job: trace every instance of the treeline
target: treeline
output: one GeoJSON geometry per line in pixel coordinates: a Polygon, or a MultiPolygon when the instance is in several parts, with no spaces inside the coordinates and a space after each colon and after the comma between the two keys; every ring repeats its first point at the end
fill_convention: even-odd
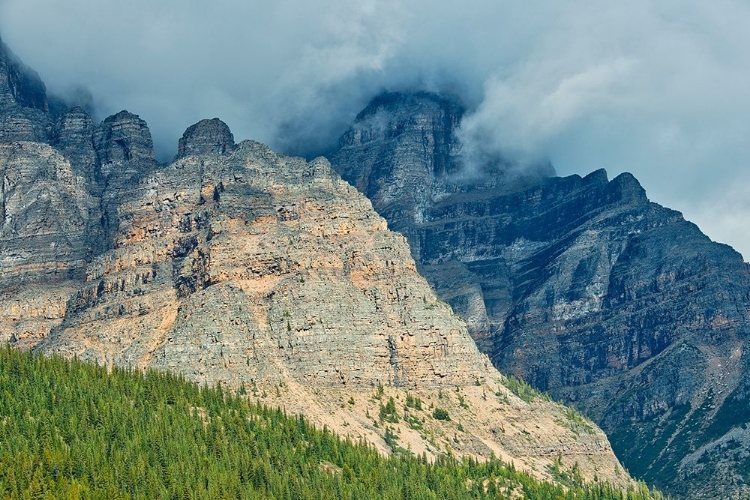
{"type": "Polygon", "coordinates": [[[552,500],[593,499],[642,500],[661,497],[642,486],[626,493],[605,484],[563,486],[534,479],[497,460],[484,463],[444,457],[431,465],[425,458],[405,454],[385,459],[367,444],[343,440],[326,430],[315,430],[303,417],[289,417],[281,411],[257,404],[218,388],[200,387],[174,375],[117,368],[110,371],[96,365],[21,352],[7,347],[0,348],[0,498],[202,499],[243,498],[255,499],[412,499],[521,498],[552,500]]]}

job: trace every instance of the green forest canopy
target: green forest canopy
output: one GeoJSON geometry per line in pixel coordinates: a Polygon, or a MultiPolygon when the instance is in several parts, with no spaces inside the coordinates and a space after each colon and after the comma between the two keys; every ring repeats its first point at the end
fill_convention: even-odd
{"type": "Polygon", "coordinates": [[[317,430],[302,417],[294,417],[216,387],[200,387],[172,374],[116,368],[109,371],[97,365],[20,351],[0,346],[0,498],[145,498],[194,499],[212,498],[315,499],[457,499],[464,498],[597,499],[642,500],[662,497],[641,485],[626,493],[604,483],[585,484],[577,477],[560,476],[565,485],[541,482],[496,459],[485,463],[442,456],[435,464],[406,452],[386,459],[367,444],[343,440],[325,429],[317,430]]]}

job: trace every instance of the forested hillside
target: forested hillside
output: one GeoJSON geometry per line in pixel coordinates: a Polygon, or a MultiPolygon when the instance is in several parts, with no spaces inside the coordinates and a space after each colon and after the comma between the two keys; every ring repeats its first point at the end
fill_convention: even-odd
{"type": "Polygon", "coordinates": [[[303,417],[292,417],[242,396],[228,393],[219,387],[203,388],[170,374],[113,368],[110,372],[94,364],[47,358],[6,347],[0,349],[0,497],[7,498],[388,498],[435,498],[636,499],[661,498],[644,487],[626,494],[605,484],[583,485],[573,472],[559,472],[560,485],[540,482],[499,461],[480,463],[443,458],[432,464],[405,451],[386,459],[366,444],[342,440],[330,432],[313,428],[303,417]]]}

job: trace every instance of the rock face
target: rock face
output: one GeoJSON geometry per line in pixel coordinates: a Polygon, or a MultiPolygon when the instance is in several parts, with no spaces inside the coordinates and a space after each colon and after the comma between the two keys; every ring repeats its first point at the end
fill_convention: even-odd
{"type": "MultiPolygon", "coordinates": [[[[623,486],[631,484],[601,431],[562,406],[535,395],[497,372],[477,349],[462,322],[419,275],[405,238],[390,231],[367,199],[339,177],[323,158],[312,161],[278,155],[262,144],[247,141],[236,146],[227,126],[217,120],[202,121],[184,133],[177,160],[168,166],[156,163],[149,129],[139,117],[123,110],[96,127],[83,109],[60,110],[58,119],[43,108],[31,108],[52,125],[48,136],[18,135],[12,126],[0,146],[0,338],[17,346],[112,364],[174,370],[199,383],[222,383],[295,411],[342,434],[369,440],[386,453],[396,448],[384,440],[385,422],[377,423],[381,407],[392,397],[401,406],[387,423],[404,447],[431,457],[448,452],[477,457],[498,456],[549,480],[554,468],[577,468],[585,477],[607,479],[623,486]],[[432,418],[433,406],[448,411],[451,420],[432,418]]],[[[2,113],[15,112],[34,100],[17,97],[40,87],[18,81],[18,64],[4,58],[5,86],[2,113]]]]}
{"type": "Polygon", "coordinates": [[[295,378],[320,386],[347,384],[373,386],[380,383],[407,387],[432,384],[467,385],[478,378],[474,368],[483,364],[468,335],[461,335],[463,324],[438,305],[418,275],[403,238],[386,231],[385,222],[371,211],[368,201],[335,175],[323,159],[309,164],[297,159],[279,157],[260,144],[245,143],[239,152],[227,158],[187,157],[142,179],[118,209],[120,220],[113,249],[102,254],[89,265],[86,285],[69,304],[71,308],[62,326],[42,344],[42,349],[72,353],[104,363],[156,366],[182,371],[200,381],[244,382],[277,376],[280,362],[295,378]],[[125,335],[112,324],[132,316],[125,335]],[[170,327],[163,338],[155,337],[160,325],[170,327]],[[262,358],[278,349],[272,362],[262,358]],[[409,308],[401,308],[408,297],[409,308]]]}
{"type": "Polygon", "coordinates": [[[45,86],[37,73],[23,64],[0,39],[0,142],[23,141],[23,140],[45,142],[49,140],[50,132],[50,121],[47,114],[49,110],[45,86]]]}
{"type": "MultiPolygon", "coordinates": [[[[354,437],[367,439],[385,451],[390,451],[374,418],[384,397],[406,402],[407,394],[424,399],[425,410],[413,409],[413,418],[426,418],[428,400],[452,413],[451,422],[432,420],[417,431],[406,420],[393,423],[414,451],[432,456],[449,451],[480,457],[494,454],[548,479],[552,462],[560,455],[567,467],[579,466],[584,473],[628,485],[629,478],[621,472],[605,436],[591,425],[572,417],[563,406],[538,398],[522,399],[508,389],[508,383],[477,350],[461,320],[437,299],[417,270],[404,237],[387,230],[385,221],[373,211],[367,199],[338,177],[324,158],[308,163],[301,159],[279,156],[263,145],[245,141],[230,156],[189,156],[131,180],[129,195],[120,198],[112,247],[91,259],[82,278],[65,282],[69,295],[44,336],[24,340],[40,351],[113,364],[174,370],[197,382],[249,387],[292,411],[303,411],[314,421],[354,437]],[[354,406],[341,405],[352,398],[361,402],[354,406]]],[[[15,323],[25,325],[41,323],[22,308],[27,297],[9,289],[2,303],[15,323]]],[[[111,177],[134,170],[124,162],[122,169],[112,170],[109,185],[121,185],[111,177]]]]}
{"type": "Polygon", "coordinates": [[[516,375],[582,409],[607,431],[617,452],[631,472],[676,495],[694,498],[744,498],[750,494],[748,388],[748,312],[750,308],[750,268],[729,246],[714,243],[678,213],[650,202],[638,182],[628,173],[609,181],[605,171],[563,178],[548,175],[470,181],[447,190],[450,181],[461,178],[459,166],[436,169],[429,166],[461,164],[455,139],[442,139],[450,148],[431,148],[436,123],[451,123],[436,132],[444,138],[460,119],[454,103],[420,94],[388,97],[390,105],[381,115],[363,112],[331,158],[335,169],[372,199],[376,209],[388,219],[389,225],[406,235],[419,268],[439,294],[466,320],[473,337],[498,368],[516,375]],[[400,165],[396,176],[390,165],[400,165]]]}
{"type": "Polygon", "coordinates": [[[182,137],[179,141],[177,158],[182,158],[189,155],[220,154],[230,153],[236,147],[233,135],[227,125],[217,118],[207,120],[202,120],[196,124],[188,128],[182,137]]]}
{"type": "Polygon", "coordinates": [[[64,113],[57,126],[57,137],[53,144],[70,162],[72,167],[77,169],[79,175],[85,178],[88,185],[93,186],[98,185],[97,167],[98,159],[94,139],[95,126],[93,120],[83,109],[76,107],[64,113]]]}
{"type": "Polygon", "coordinates": [[[62,155],[46,144],[21,142],[0,145],[0,338],[4,341],[11,339],[22,344],[28,339],[37,339],[45,334],[62,319],[71,287],[69,282],[83,276],[86,262],[90,255],[88,249],[90,220],[97,215],[98,202],[88,191],[85,181],[62,155]]]}
{"type": "Polygon", "coordinates": [[[94,137],[94,142],[99,155],[99,159],[107,177],[112,169],[134,165],[155,163],[153,144],[150,132],[146,123],[136,115],[125,111],[121,111],[115,115],[108,117],[96,131],[94,137]]]}

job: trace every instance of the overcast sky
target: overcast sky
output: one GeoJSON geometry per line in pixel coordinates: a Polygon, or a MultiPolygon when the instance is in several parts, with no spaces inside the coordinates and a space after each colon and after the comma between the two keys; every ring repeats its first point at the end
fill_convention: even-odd
{"type": "Polygon", "coordinates": [[[16,53],[39,72],[51,91],[63,94],[83,85],[93,94],[99,119],[125,108],[147,119],[162,159],[172,155],[183,129],[202,118],[218,116],[229,124],[238,140],[252,138],[282,149],[303,152],[325,149],[377,91],[414,88],[457,93],[474,111],[464,122],[462,137],[469,142],[481,137],[482,147],[522,155],[549,156],[561,176],[606,168],[611,178],[625,170],[637,175],[652,200],[681,211],[714,239],[728,243],[750,257],[750,3],[745,0],[516,1],[470,0],[461,3],[436,0],[395,1],[207,0],[0,0],[0,34],[16,53]]]}

